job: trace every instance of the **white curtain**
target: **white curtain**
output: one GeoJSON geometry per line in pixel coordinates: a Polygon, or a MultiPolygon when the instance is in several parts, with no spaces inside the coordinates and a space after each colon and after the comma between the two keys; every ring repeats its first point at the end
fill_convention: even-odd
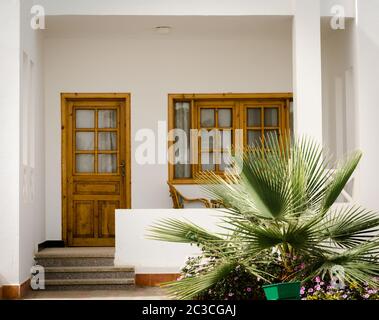
{"type": "Polygon", "coordinates": [[[175,107],[175,128],[183,130],[187,135],[187,140],[186,147],[184,143],[183,143],[178,147],[183,148],[187,148],[186,152],[187,156],[185,160],[175,165],[175,178],[191,178],[191,165],[189,160],[190,152],[190,123],[191,119],[190,112],[190,102],[176,102],[175,107]]]}

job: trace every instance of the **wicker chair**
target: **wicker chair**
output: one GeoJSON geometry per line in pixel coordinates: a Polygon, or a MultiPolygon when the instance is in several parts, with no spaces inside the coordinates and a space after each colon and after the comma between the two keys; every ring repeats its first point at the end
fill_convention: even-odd
{"type": "Polygon", "coordinates": [[[201,203],[204,207],[208,208],[212,208],[213,206],[209,200],[202,198],[193,198],[193,199],[185,197],[175,188],[175,186],[168,182],[169,189],[170,195],[173,201],[173,208],[176,209],[183,209],[185,205],[185,203],[201,203]]]}

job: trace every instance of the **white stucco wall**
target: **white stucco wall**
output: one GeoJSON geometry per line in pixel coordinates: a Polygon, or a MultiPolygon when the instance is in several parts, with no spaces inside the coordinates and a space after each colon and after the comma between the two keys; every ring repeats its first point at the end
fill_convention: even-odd
{"type": "Polygon", "coordinates": [[[223,214],[217,210],[207,209],[176,210],[170,209],[133,209],[129,210],[116,210],[116,227],[115,266],[134,266],[137,274],[153,274],[180,273],[181,268],[185,265],[187,258],[191,256],[195,256],[201,253],[198,247],[189,244],[171,243],[148,239],[149,229],[154,225],[163,219],[176,219],[193,223],[211,232],[215,232],[226,233],[225,229],[221,228],[223,214]]]}
{"type": "MultiPolygon", "coordinates": [[[[171,208],[171,204],[166,183],[168,177],[166,164],[148,165],[138,165],[134,157],[138,144],[134,140],[137,129],[148,128],[157,133],[157,120],[167,121],[167,93],[213,93],[236,92],[292,92],[291,22],[288,23],[273,31],[259,30],[250,37],[224,37],[219,34],[217,39],[202,39],[172,40],[168,37],[155,37],[148,39],[114,38],[110,35],[106,38],[93,35],[87,38],[68,39],[64,38],[48,38],[45,42],[45,89],[46,123],[46,233],[47,239],[61,239],[61,188],[60,163],[61,159],[60,128],[60,92],[131,92],[132,146],[132,208],[171,208]]],[[[196,194],[198,189],[194,187],[183,187],[188,195],[196,194]]],[[[167,146],[161,145],[161,149],[167,146]]]]}
{"type": "Polygon", "coordinates": [[[0,30],[0,108],[1,112],[0,123],[0,200],[1,207],[0,216],[0,249],[1,254],[0,263],[0,285],[5,284],[15,284],[19,282],[19,249],[18,245],[19,229],[19,170],[20,148],[19,143],[20,121],[20,30],[19,22],[20,20],[20,7],[18,1],[5,0],[0,2],[0,20],[2,23],[0,30]]]}
{"type": "Polygon", "coordinates": [[[34,0],[22,0],[21,5],[21,82],[20,147],[20,213],[19,222],[20,282],[22,283],[30,277],[30,268],[34,263],[34,254],[37,250],[38,244],[46,240],[45,235],[45,169],[44,106],[43,59],[43,38],[40,30],[32,30],[30,23],[31,17],[30,10],[33,4],[39,2],[34,0]],[[25,56],[34,67],[31,69],[24,65],[25,56]],[[22,117],[27,117],[25,122],[22,117]]]}
{"type": "Polygon", "coordinates": [[[377,78],[379,73],[379,21],[378,17],[379,7],[379,1],[375,0],[359,0],[357,3],[357,25],[355,26],[356,46],[356,57],[357,71],[356,75],[357,89],[357,100],[359,112],[358,118],[359,134],[359,146],[364,155],[360,167],[359,202],[371,209],[379,211],[378,192],[377,182],[379,181],[379,151],[377,138],[379,135],[379,128],[377,120],[379,116],[378,100],[377,96],[379,91],[379,82],[377,78]]]}
{"type": "Polygon", "coordinates": [[[324,143],[338,159],[358,148],[358,139],[357,122],[358,111],[356,107],[355,95],[356,86],[354,79],[357,69],[354,59],[354,34],[355,20],[346,20],[345,30],[334,30],[329,27],[328,21],[324,21],[321,35],[322,43],[322,68],[323,102],[323,137],[324,143]]]}
{"type": "MultiPolygon", "coordinates": [[[[190,0],[119,0],[39,0],[39,3],[45,6],[46,10],[49,15],[68,15],[72,14],[81,15],[143,15],[292,15],[294,12],[294,5],[293,0],[190,0]]],[[[336,5],[342,5],[345,9],[345,13],[347,17],[353,17],[355,14],[355,0],[319,0],[321,5],[321,14],[324,16],[330,16],[332,7],[336,5]]]]}

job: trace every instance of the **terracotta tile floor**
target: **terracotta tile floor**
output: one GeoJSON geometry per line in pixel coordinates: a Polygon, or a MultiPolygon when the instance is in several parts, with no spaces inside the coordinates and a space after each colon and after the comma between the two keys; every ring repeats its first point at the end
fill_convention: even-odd
{"type": "Polygon", "coordinates": [[[137,287],[126,290],[121,290],[77,291],[31,291],[26,295],[25,300],[169,300],[165,293],[164,289],[153,287],[137,287]]]}

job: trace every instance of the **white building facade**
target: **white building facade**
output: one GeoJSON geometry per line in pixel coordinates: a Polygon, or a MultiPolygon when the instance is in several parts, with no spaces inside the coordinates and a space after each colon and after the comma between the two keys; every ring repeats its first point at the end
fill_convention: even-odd
{"type": "MultiPolygon", "coordinates": [[[[128,93],[130,97],[130,196],[132,209],[167,209],[172,207],[167,187],[168,163],[139,164],[135,156],[141,143],[137,133],[142,129],[148,129],[158,137],[161,123],[168,123],[168,94],[293,93],[293,128],[295,133],[310,135],[326,146],[337,158],[358,148],[365,154],[355,178],[346,193],[347,197],[373,210],[379,210],[375,181],[379,178],[379,153],[377,145],[379,111],[376,95],[379,91],[379,83],[376,78],[379,73],[379,2],[375,0],[203,0],[184,1],[163,0],[1,0],[0,15],[3,26],[0,31],[0,106],[2,113],[0,120],[1,141],[0,198],[2,207],[0,217],[0,285],[20,285],[30,278],[30,271],[38,244],[48,240],[62,240],[62,136],[61,93],[128,93]],[[171,26],[171,33],[161,35],[154,30],[158,26],[171,26]]],[[[198,186],[181,184],[178,188],[187,195],[198,196],[200,192],[198,186]]],[[[156,158],[167,150],[167,145],[157,145],[156,158]]]]}

